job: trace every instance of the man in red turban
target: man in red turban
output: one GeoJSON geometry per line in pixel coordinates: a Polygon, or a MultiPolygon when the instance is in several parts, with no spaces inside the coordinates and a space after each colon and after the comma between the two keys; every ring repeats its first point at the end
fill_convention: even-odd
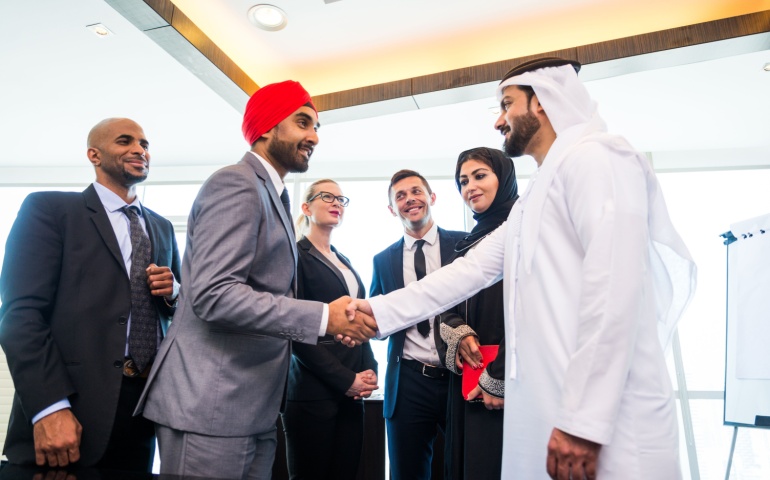
{"type": "Polygon", "coordinates": [[[291,341],[313,344],[324,334],[344,334],[363,342],[375,335],[376,325],[370,317],[359,315],[349,322],[344,310],[351,298],[344,297],[329,304],[295,299],[297,251],[284,178],[288,172],[305,172],[317,141],[318,116],[308,94],[298,82],[288,81],[263,87],[250,98],[244,115],[243,132],[251,147],[240,162],[217,171],[204,183],[193,205],[188,222],[187,244],[182,273],[190,281],[183,286],[177,313],[159,352],[138,409],[149,419],[155,421],[161,456],[161,473],[204,478],[270,478],[276,447],[276,423],[289,367],[291,341]]]}

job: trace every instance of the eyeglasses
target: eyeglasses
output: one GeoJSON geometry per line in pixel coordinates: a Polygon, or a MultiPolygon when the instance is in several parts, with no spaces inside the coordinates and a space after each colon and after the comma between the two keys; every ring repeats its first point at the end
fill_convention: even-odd
{"type": "Polygon", "coordinates": [[[343,207],[347,207],[349,203],[349,198],[344,196],[336,196],[328,192],[320,192],[308,199],[308,203],[319,197],[321,198],[321,200],[327,203],[334,203],[335,200],[340,203],[343,207]]]}

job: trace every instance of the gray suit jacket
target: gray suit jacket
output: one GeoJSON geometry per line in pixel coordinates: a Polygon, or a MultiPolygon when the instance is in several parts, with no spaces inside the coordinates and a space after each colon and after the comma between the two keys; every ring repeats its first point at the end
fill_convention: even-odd
{"type": "Polygon", "coordinates": [[[297,251],[291,223],[263,165],[248,152],[239,163],[217,171],[202,186],[190,213],[182,273],[186,281],[182,287],[178,307],[167,337],[161,346],[137,410],[150,420],[178,430],[213,436],[247,436],[274,430],[284,390],[290,358],[290,340],[313,344],[317,342],[322,315],[322,303],[295,299],[297,251]]]}

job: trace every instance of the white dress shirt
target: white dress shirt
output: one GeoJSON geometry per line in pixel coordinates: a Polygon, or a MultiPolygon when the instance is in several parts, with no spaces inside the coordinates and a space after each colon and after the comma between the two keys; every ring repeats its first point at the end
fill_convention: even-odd
{"type": "MultiPolygon", "coordinates": [[[[428,365],[440,366],[440,361],[434,340],[433,325],[433,316],[429,320],[431,331],[427,337],[423,337],[415,326],[407,328],[403,354],[403,358],[419,361],[428,365]]],[[[423,247],[426,263],[426,275],[439,269],[441,265],[440,245],[437,225],[434,223],[430,230],[421,239],[426,241],[423,247]]],[[[414,256],[417,248],[416,243],[419,239],[413,237],[405,233],[404,237],[403,258],[403,277],[405,286],[417,280],[414,264],[414,256]]]]}

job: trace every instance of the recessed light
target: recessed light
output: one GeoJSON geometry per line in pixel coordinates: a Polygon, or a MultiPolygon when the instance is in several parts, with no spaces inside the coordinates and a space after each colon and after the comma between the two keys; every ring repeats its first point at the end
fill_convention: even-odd
{"type": "Polygon", "coordinates": [[[99,37],[105,37],[113,35],[113,33],[107,27],[100,23],[89,25],[85,26],[99,37]]]}
{"type": "Polygon", "coordinates": [[[770,72],[770,62],[768,63],[767,63],[763,66],[763,70],[769,72],[770,72]]]}
{"type": "Polygon", "coordinates": [[[248,12],[248,17],[253,24],[262,29],[268,31],[277,31],[282,29],[288,24],[288,18],[286,13],[281,9],[273,5],[265,4],[259,4],[250,8],[248,12]]]}

